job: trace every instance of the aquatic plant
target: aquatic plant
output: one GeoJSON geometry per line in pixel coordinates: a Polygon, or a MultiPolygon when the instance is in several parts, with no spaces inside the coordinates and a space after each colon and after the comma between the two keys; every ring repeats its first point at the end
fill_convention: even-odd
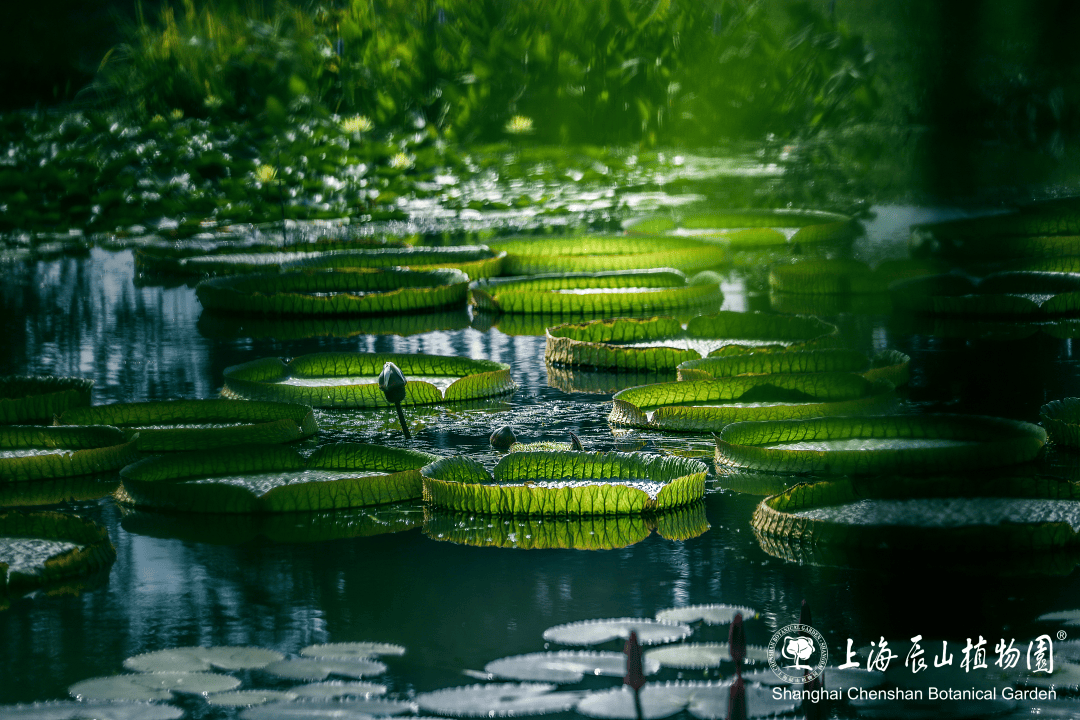
{"type": "Polygon", "coordinates": [[[225,368],[223,395],[234,398],[296,402],[316,407],[376,408],[392,406],[378,388],[377,377],[387,362],[392,362],[402,370],[408,380],[403,405],[419,405],[472,400],[512,393],[516,387],[508,365],[492,361],[422,354],[364,353],[317,353],[294,357],[287,363],[278,358],[265,358],[225,368]]]}
{"type": "Polygon", "coordinates": [[[21,482],[99,474],[117,470],[139,457],[136,443],[126,439],[124,433],[115,428],[102,426],[70,427],[0,426],[0,482],[21,482]]]}
{"type": "Polygon", "coordinates": [[[93,380],[77,378],[64,378],[48,376],[2,376],[0,380],[0,423],[10,424],[39,422],[44,423],[51,422],[52,418],[70,408],[89,404],[93,380]]]}

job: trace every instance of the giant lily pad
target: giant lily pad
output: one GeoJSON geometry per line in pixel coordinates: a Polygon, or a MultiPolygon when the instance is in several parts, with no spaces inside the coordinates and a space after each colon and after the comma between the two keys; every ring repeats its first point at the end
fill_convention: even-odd
{"type": "Polygon", "coordinates": [[[413,270],[454,269],[460,270],[473,280],[497,276],[503,273],[506,252],[483,246],[452,246],[448,247],[420,247],[333,251],[294,259],[281,264],[281,270],[337,269],[401,267],[413,270]]]}
{"type": "Polygon", "coordinates": [[[82,700],[167,700],[173,698],[173,693],[202,694],[232,690],[240,685],[240,680],[228,675],[198,672],[155,672],[151,673],[127,674],[94,678],[78,682],[69,687],[69,692],[74,698],[82,700]]]}
{"type": "MultiPolygon", "coordinates": [[[[711,720],[721,720],[728,717],[728,701],[730,696],[731,680],[722,683],[680,682],[646,685],[640,692],[641,715],[638,715],[634,694],[629,688],[625,687],[590,694],[577,705],[577,711],[589,717],[633,720],[638,717],[649,718],[661,718],[670,716],[685,708],[693,717],[711,720]]],[[[747,717],[758,717],[778,715],[792,710],[796,704],[795,700],[775,698],[770,687],[747,684],[745,690],[747,717]]]]}
{"type": "Polygon", "coordinates": [[[91,575],[115,562],[116,554],[105,528],[93,522],[76,516],[51,512],[31,512],[9,511],[0,514],[0,581],[0,598],[5,594],[16,596],[43,587],[47,587],[91,575]]]}
{"type": "Polygon", "coordinates": [[[587,620],[551,627],[544,631],[543,639],[547,642],[573,646],[595,646],[612,640],[629,638],[631,632],[635,632],[641,645],[668,643],[686,638],[692,631],[689,626],[681,623],[642,618],[619,618],[615,619],[587,620]]]}
{"type": "Polygon", "coordinates": [[[684,329],[679,320],[669,317],[638,319],[622,318],[556,326],[547,329],[545,360],[553,364],[633,372],[658,372],[674,368],[683,362],[716,353],[724,353],[743,348],[769,350],[803,348],[830,342],[838,331],[835,326],[810,317],[784,317],[759,313],[723,312],[691,318],[684,329]]]}
{"type": "Polygon", "coordinates": [[[270,338],[280,341],[325,337],[354,338],[366,335],[390,335],[409,336],[436,331],[460,330],[471,326],[467,308],[462,308],[420,313],[364,316],[256,317],[215,313],[204,313],[200,315],[197,326],[201,336],[216,339],[252,339],[270,338]]]}
{"type": "Polygon", "coordinates": [[[463,304],[467,291],[468,276],[458,270],[411,271],[407,270],[357,268],[350,271],[318,270],[220,277],[201,282],[196,289],[197,296],[204,308],[218,311],[272,315],[348,315],[402,313],[433,310],[463,304]]]}
{"type": "Polygon", "coordinates": [[[937,275],[896,283],[890,287],[894,308],[914,313],[986,318],[995,317],[1031,320],[1047,319],[1053,317],[1080,315],[1080,275],[1071,273],[1035,272],[998,272],[977,280],[963,275],[937,275]]]}
{"type": "Polygon", "coordinates": [[[559,451],[555,452],[516,452],[503,456],[491,474],[480,464],[466,458],[448,458],[424,467],[424,501],[432,506],[458,512],[473,512],[492,515],[549,517],[656,513],[693,503],[703,497],[706,466],[698,461],[671,457],[646,457],[638,454],[559,451]]]}
{"type": "Polygon", "coordinates": [[[220,647],[189,647],[173,648],[146,653],[129,658],[124,661],[124,667],[129,670],[139,672],[199,672],[217,669],[226,671],[261,668],[284,658],[280,653],[262,648],[246,647],[218,646],[220,647]]]}
{"type": "Polygon", "coordinates": [[[125,441],[124,434],[115,428],[100,426],[70,427],[0,426],[0,481],[24,481],[70,477],[109,472],[120,468],[138,457],[135,443],[125,441]]]}
{"type": "Polygon", "coordinates": [[[386,672],[386,665],[378,661],[368,658],[339,659],[335,658],[293,658],[270,663],[263,668],[264,672],[286,679],[316,681],[323,680],[330,676],[342,676],[358,679],[386,672]]]}
{"type": "Polygon", "coordinates": [[[105,425],[121,427],[127,440],[135,440],[137,448],[143,452],[206,449],[249,443],[277,443],[288,442],[312,435],[318,430],[311,407],[296,404],[269,402],[240,402],[228,400],[175,400],[158,402],[126,403],[78,408],[66,412],[58,420],[63,425],[105,425]]]}
{"type": "Polygon", "coordinates": [[[886,381],[872,382],[855,373],[800,373],[794,374],[739,375],[719,380],[699,380],[663,383],[626,389],[614,395],[609,422],[614,425],[688,432],[713,432],[735,422],[784,418],[806,418],[887,410],[895,403],[894,386],[886,381]]]}
{"type": "MultiPolygon", "coordinates": [[[[652,649],[646,652],[647,657],[665,667],[680,669],[700,669],[720,667],[724,663],[733,662],[730,652],[730,646],[726,643],[682,643],[674,645],[652,649]]],[[[767,649],[759,646],[747,646],[744,662],[753,663],[759,662],[764,663],[768,661],[767,649]]]]}
{"type": "Polygon", "coordinates": [[[888,472],[899,473],[946,472],[950,470],[969,470],[1025,462],[1034,458],[1046,443],[1046,432],[1040,427],[1026,423],[992,417],[937,414],[924,415],[817,418],[800,421],[785,420],[741,423],[727,426],[717,438],[716,464],[782,472],[806,472],[836,474],[888,472]]]}
{"type": "Polygon", "coordinates": [[[745,249],[789,244],[809,247],[817,243],[840,243],[852,240],[861,232],[858,224],[850,217],[842,214],[811,210],[773,209],[743,209],[703,210],[697,206],[676,211],[674,215],[657,215],[631,220],[624,225],[631,234],[656,234],[665,233],[725,238],[733,248],[745,249]]]}
{"type": "Polygon", "coordinates": [[[719,305],[724,297],[719,286],[719,277],[712,273],[701,273],[688,282],[686,276],[674,269],[541,275],[522,278],[504,278],[476,281],[470,285],[471,301],[481,310],[509,313],[542,314],[591,314],[613,317],[635,312],[661,312],[710,304],[719,305]]]}
{"type": "Polygon", "coordinates": [[[295,357],[287,363],[277,358],[266,358],[226,368],[223,395],[234,398],[296,402],[315,407],[342,407],[365,408],[392,406],[378,388],[377,378],[386,362],[392,362],[400,368],[407,378],[406,395],[402,405],[419,405],[480,399],[510,393],[516,388],[508,365],[487,360],[418,354],[364,353],[320,353],[295,357]]]}
{"type": "Polygon", "coordinates": [[[991,559],[998,565],[1006,557],[1028,558],[1067,551],[1072,552],[1080,537],[1080,491],[1075,484],[1046,478],[1003,477],[993,478],[973,476],[969,479],[902,476],[889,476],[871,480],[845,478],[796,486],[786,492],[761,501],[751,522],[765,551],[792,561],[832,564],[858,564],[861,559],[880,564],[882,555],[898,558],[908,557],[925,566],[931,558],[970,556],[991,559]]]}
{"type": "Polygon", "coordinates": [[[271,513],[342,509],[389,503],[416,497],[421,494],[420,467],[437,458],[427,453],[355,443],[344,443],[321,447],[307,460],[294,451],[277,446],[250,446],[148,458],[124,468],[121,473],[124,483],[120,498],[137,506],[193,512],[246,513],[271,513]]]}
{"type": "Polygon", "coordinates": [[[371,642],[348,642],[311,645],[301,649],[300,655],[304,657],[343,659],[356,659],[371,658],[386,655],[400,656],[405,654],[406,650],[404,646],[389,643],[371,642]]]}
{"type": "Polygon", "coordinates": [[[902,353],[892,350],[883,351],[871,359],[859,352],[840,349],[815,350],[774,353],[742,353],[685,361],[677,367],[678,380],[706,380],[753,374],[833,372],[856,372],[871,381],[886,380],[898,387],[908,382],[910,358],[902,353]]]}
{"type": "Polygon", "coordinates": [[[502,716],[506,717],[548,714],[570,710],[584,695],[579,692],[554,692],[556,685],[544,683],[494,683],[442,689],[417,695],[415,699],[422,711],[457,717],[485,717],[502,716]]]}
{"type": "Polygon", "coordinates": [[[0,376],[0,423],[8,424],[25,423],[42,423],[51,422],[53,417],[70,408],[89,404],[93,381],[84,379],[46,376],[0,376]]]}
{"type": "Polygon", "coordinates": [[[1040,421],[1047,431],[1051,440],[1058,444],[1074,449],[1080,448],[1080,398],[1066,398],[1062,400],[1049,402],[1040,408],[1040,421]]]}
{"type": "Polygon", "coordinates": [[[1071,251],[1080,235],[1080,216],[1077,212],[1076,198],[1059,198],[1051,200],[1034,202],[1022,205],[1009,212],[916,225],[911,228],[911,247],[914,254],[932,254],[955,259],[975,258],[984,259],[999,259],[1053,255],[1078,254],[1071,251]]]}
{"type": "Polygon", "coordinates": [[[120,701],[79,701],[71,700],[19,705],[0,705],[0,716],[10,720],[86,720],[91,717],[95,720],[179,720],[185,714],[182,709],[171,705],[142,702],[120,701]]]}
{"type": "Polygon", "coordinates": [[[744,619],[752,619],[757,617],[757,611],[749,607],[720,604],[707,604],[665,609],[657,612],[656,620],[691,623],[696,622],[702,622],[707,625],[718,625],[731,624],[736,614],[741,614],[744,619]]]}
{"type": "MultiPolygon", "coordinates": [[[[627,658],[622,652],[576,651],[534,653],[504,658],[490,662],[483,668],[486,672],[503,679],[559,683],[564,684],[581,682],[585,675],[600,675],[621,677],[626,674],[627,658]]],[[[643,664],[643,672],[647,675],[656,673],[661,666],[658,662],[646,660],[643,664]]]]}
{"type": "Polygon", "coordinates": [[[424,533],[433,539],[480,547],[507,547],[521,549],[553,549],[603,550],[627,547],[645,539],[655,532],[666,539],[682,541],[701,535],[710,528],[703,503],[696,504],[666,512],[657,518],[632,515],[538,518],[514,516],[494,520],[488,516],[425,510],[424,533]]]}
{"type": "Polygon", "coordinates": [[[863,262],[851,259],[831,259],[805,258],[786,263],[775,264],[770,268],[769,277],[770,290],[773,294],[786,295],[870,295],[885,293],[891,283],[906,279],[931,275],[942,271],[942,267],[935,263],[907,260],[890,260],[882,262],[873,270],[863,262]]]}
{"type": "Polygon", "coordinates": [[[726,249],[723,244],[685,237],[574,236],[562,238],[508,239],[492,243],[492,248],[506,252],[505,274],[518,276],[560,273],[614,271],[670,267],[685,272],[695,272],[715,268],[726,260],[726,249]]]}

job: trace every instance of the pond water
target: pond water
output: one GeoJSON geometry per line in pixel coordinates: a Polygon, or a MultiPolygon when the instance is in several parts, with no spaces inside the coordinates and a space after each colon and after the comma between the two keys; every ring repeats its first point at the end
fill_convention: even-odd
{"type": "MultiPolygon", "coordinates": [[[[122,660],[140,653],[186,645],[254,645],[293,655],[312,643],[370,641],[401,644],[407,654],[384,659],[390,670],[376,680],[402,695],[475,682],[467,674],[498,658],[545,650],[542,632],[553,625],[598,618],[651,617],[664,608],[710,603],[750,606],[761,615],[745,625],[749,643],[765,646],[775,630],[797,620],[804,598],[838,665],[850,637],[857,649],[879,639],[947,641],[958,656],[966,638],[1016,639],[1017,646],[1058,627],[1037,621],[1042,614],[1080,605],[1080,576],[1075,572],[1015,576],[982,562],[976,571],[928,557],[867,569],[795,565],[763,552],[749,524],[759,497],[715,489],[703,501],[708,530],[687,540],[670,540],[645,528],[639,542],[613,550],[526,549],[472,546],[448,541],[447,519],[428,518],[417,502],[378,526],[384,534],[370,534],[372,523],[357,522],[354,536],[304,540],[301,517],[282,519],[273,534],[243,518],[129,514],[107,498],[59,506],[104,525],[117,549],[117,560],[106,575],[78,594],[61,592],[18,599],[0,613],[0,704],[66,698],[69,684],[122,671],[122,660]]],[[[573,430],[589,449],[711,450],[710,438],[609,429],[610,393],[567,393],[549,384],[542,338],[440,317],[438,329],[402,336],[386,334],[386,324],[353,324],[347,332],[286,341],[244,322],[209,323],[191,288],[136,285],[132,252],[94,249],[87,257],[3,266],[0,374],[49,374],[93,378],[93,403],[216,397],[227,366],[269,356],[290,357],[320,351],[424,352],[509,362],[519,387],[515,395],[466,407],[407,408],[416,448],[443,455],[459,454],[493,465],[498,457],[487,442],[492,429],[511,423],[522,441],[565,441],[573,430]]],[[[1035,422],[1043,402],[1080,394],[1080,370],[1071,342],[1038,332],[1014,341],[934,333],[884,314],[824,315],[839,325],[848,347],[864,351],[894,348],[912,356],[912,380],[903,397],[917,409],[997,415],[1035,422]]],[[[394,410],[316,412],[321,430],[301,450],[340,440],[403,445],[394,410]]],[[[950,214],[945,210],[883,206],[855,248],[856,255],[871,261],[904,255],[909,223],[950,214]]],[[[725,310],[768,309],[768,298],[755,283],[733,273],[725,283],[725,310]]],[[[237,711],[187,702],[190,717],[233,717],[237,711]]],[[[698,628],[692,641],[726,641],[727,627],[698,628]]],[[[717,678],[716,670],[661,674],[661,679],[717,678]]],[[[499,521],[468,517],[448,524],[490,525],[499,521]]],[[[597,649],[620,650],[620,640],[597,649]]]]}

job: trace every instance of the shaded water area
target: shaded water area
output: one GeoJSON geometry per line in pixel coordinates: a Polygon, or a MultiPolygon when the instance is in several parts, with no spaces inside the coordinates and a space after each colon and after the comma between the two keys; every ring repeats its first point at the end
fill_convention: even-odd
{"type": "MultiPolygon", "coordinates": [[[[775,630],[798,620],[801,600],[808,600],[836,665],[850,637],[858,648],[883,638],[900,641],[922,634],[929,648],[946,639],[958,657],[966,638],[1015,639],[1018,647],[1055,627],[1035,620],[1044,613],[1076,608],[1080,582],[1067,557],[1050,573],[1013,575],[1015,568],[935,566],[931,558],[914,558],[908,565],[853,568],[791,564],[762,551],[748,522],[760,498],[715,488],[703,501],[708,530],[687,540],[670,540],[655,531],[624,548],[597,550],[479,547],[451,542],[447,535],[469,524],[482,543],[490,519],[428,516],[420,502],[378,512],[375,521],[342,513],[325,532],[326,519],[299,515],[261,524],[242,518],[131,513],[107,497],[58,507],[102,523],[117,549],[116,563],[81,592],[44,593],[16,600],[0,614],[0,704],[61,699],[76,680],[122,672],[122,660],[142,652],[187,645],[256,645],[293,655],[311,643],[365,641],[397,643],[408,648],[405,656],[386,658],[390,671],[374,679],[403,695],[472,682],[464,673],[504,656],[545,650],[542,632],[553,625],[597,618],[648,617],[667,607],[712,603],[751,606],[761,617],[746,624],[749,644],[766,645],[775,630]]],[[[388,333],[385,320],[356,320],[330,334],[291,340],[292,330],[203,314],[192,286],[138,286],[131,251],[94,250],[86,257],[7,265],[0,293],[1,374],[50,374],[94,379],[93,403],[216,397],[226,367],[266,356],[290,357],[318,351],[421,352],[509,362],[519,388],[512,396],[467,406],[407,409],[417,449],[496,462],[487,437],[498,426],[512,423],[522,440],[564,440],[574,430],[589,449],[704,450],[711,467],[711,440],[705,436],[612,431],[607,422],[611,393],[566,393],[544,364],[544,338],[537,334],[507,335],[502,322],[461,311],[429,317],[430,329],[403,336],[388,333]]],[[[923,410],[991,414],[1036,423],[1042,403],[1080,393],[1080,371],[1072,341],[1038,333],[1014,340],[943,334],[884,314],[840,313],[821,306],[816,314],[839,325],[847,346],[867,352],[891,347],[912,356],[912,380],[905,401],[923,410]]],[[[954,215],[951,209],[876,207],[854,254],[872,261],[905,255],[908,223],[954,215]]],[[[341,441],[402,444],[394,411],[318,411],[319,434],[300,449],[341,441]]],[[[724,282],[724,310],[769,309],[768,296],[754,278],[733,271],[724,282]]],[[[236,710],[209,708],[196,699],[182,701],[190,717],[234,717],[236,710]]],[[[659,679],[715,679],[732,671],[663,671],[659,679]]],[[[727,627],[704,627],[693,641],[727,641],[727,627]]],[[[592,688],[618,684],[611,678],[592,681],[592,688]]],[[[621,650],[621,640],[601,647],[621,650]]]]}

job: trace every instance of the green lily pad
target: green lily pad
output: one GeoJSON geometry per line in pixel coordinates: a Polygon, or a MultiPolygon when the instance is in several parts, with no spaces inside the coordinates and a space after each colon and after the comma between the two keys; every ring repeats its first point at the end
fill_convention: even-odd
{"type": "Polygon", "coordinates": [[[1073,552],[1080,528],[1080,490],[1072,483],[1047,478],[973,475],[969,478],[894,476],[866,479],[853,477],[796,486],[783,494],[764,499],[757,507],[751,523],[762,546],[769,553],[792,561],[842,565],[882,563],[886,557],[901,560],[908,558],[926,567],[928,552],[933,559],[977,557],[991,559],[996,565],[1013,555],[1032,566],[1031,556],[1073,552]]]}
{"type": "Polygon", "coordinates": [[[546,642],[553,642],[564,645],[579,646],[589,646],[601,644],[616,639],[627,639],[632,631],[636,632],[639,642],[643,645],[668,643],[683,639],[691,634],[692,630],[688,625],[645,618],[620,618],[616,619],[586,620],[552,627],[544,631],[543,638],[546,642]]]}
{"type": "Polygon", "coordinates": [[[242,690],[232,692],[211,694],[207,696],[206,701],[210,706],[231,707],[246,707],[278,702],[288,702],[296,699],[297,695],[291,692],[268,690],[242,690]]]}
{"type": "Polygon", "coordinates": [[[224,692],[240,686],[240,680],[227,675],[198,672],[155,672],[101,677],[77,682],[69,687],[69,694],[80,700],[127,700],[134,701],[167,700],[173,698],[173,693],[200,694],[224,692]]]}
{"type": "Polygon", "coordinates": [[[1080,230],[1080,218],[1075,211],[1075,198],[1059,198],[1051,200],[1027,203],[1009,212],[912,226],[911,247],[913,252],[919,254],[935,254],[952,259],[979,258],[1001,259],[1061,254],[1076,254],[1068,251],[1080,230]]]}
{"type": "Polygon", "coordinates": [[[876,355],[872,360],[862,353],[840,349],[822,349],[818,350],[766,353],[747,352],[685,361],[677,367],[677,376],[679,381],[718,379],[749,374],[772,374],[826,372],[857,372],[872,382],[886,380],[898,387],[908,382],[910,358],[904,354],[890,349],[876,355]]]}
{"type": "Polygon", "coordinates": [[[423,468],[425,502],[434,507],[460,512],[474,512],[493,515],[547,517],[655,513],[693,503],[703,497],[706,466],[697,461],[681,458],[646,457],[635,454],[568,451],[550,452],[515,452],[504,456],[495,467],[493,475],[477,462],[464,458],[448,458],[423,468]]]}
{"type": "Polygon", "coordinates": [[[698,207],[679,209],[673,214],[653,215],[628,221],[623,225],[630,234],[686,234],[725,238],[733,248],[746,249],[787,244],[812,247],[816,243],[844,243],[853,239],[861,233],[859,225],[849,216],[824,211],[783,209],[755,209],[703,210],[698,207]],[[785,233],[778,229],[789,229],[785,233]]]}
{"type": "MultiPolygon", "coordinates": [[[[619,652],[579,651],[560,651],[528,654],[499,659],[485,665],[484,671],[497,677],[512,680],[547,682],[566,684],[581,682],[585,675],[600,675],[622,677],[626,672],[626,654],[619,652]]],[[[659,669],[660,663],[647,661],[642,664],[645,675],[655,674],[659,669]]]]}
{"type": "Polygon", "coordinates": [[[343,338],[355,338],[367,335],[390,335],[409,336],[436,331],[462,330],[471,326],[467,308],[419,313],[399,314],[388,316],[366,316],[258,317],[225,315],[218,313],[202,313],[196,325],[201,336],[214,339],[258,339],[269,338],[280,341],[326,337],[343,338]]]}
{"type": "Polygon", "coordinates": [[[208,400],[180,400],[157,402],[127,403],[78,408],[65,412],[57,422],[67,425],[104,425],[122,427],[126,440],[133,441],[140,452],[154,452],[207,449],[250,443],[279,443],[288,442],[312,435],[318,430],[312,409],[304,405],[270,402],[241,402],[212,399],[208,400]]]}
{"type": "Polygon", "coordinates": [[[334,510],[384,504],[419,497],[422,492],[419,468],[437,458],[427,453],[356,443],[343,443],[322,447],[306,460],[295,451],[277,446],[252,446],[152,457],[125,467],[121,473],[124,483],[119,500],[139,506],[193,512],[246,513],[269,513],[334,510]]]}
{"type": "Polygon", "coordinates": [[[403,646],[387,643],[365,642],[352,642],[350,643],[337,643],[313,645],[302,648],[299,655],[306,657],[340,659],[362,659],[375,657],[383,655],[404,655],[407,650],[403,646]]]}
{"type": "Polygon", "coordinates": [[[491,243],[491,248],[507,253],[504,274],[513,276],[613,271],[669,267],[689,273],[715,268],[726,262],[726,249],[723,244],[695,238],[679,237],[648,238],[627,236],[587,236],[559,238],[525,238],[501,240],[491,243]]]}
{"type": "Polygon", "coordinates": [[[516,388],[507,365],[493,361],[420,354],[364,353],[319,353],[295,357],[287,363],[277,358],[266,358],[226,368],[223,395],[232,398],[296,402],[315,407],[342,407],[367,408],[391,406],[377,386],[377,378],[386,362],[392,362],[400,368],[407,378],[406,395],[402,405],[418,405],[471,400],[507,394],[516,388]],[[437,387],[432,380],[445,387],[437,387]]]}
{"type": "Polygon", "coordinates": [[[656,620],[687,623],[702,622],[707,625],[718,625],[731,624],[736,614],[741,614],[744,620],[757,618],[757,611],[748,607],[736,606],[721,604],[706,604],[667,609],[658,611],[656,615],[656,620]]]}
{"type": "Polygon", "coordinates": [[[268,315],[349,315],[403,313],[432,310],[464,304],[469,278],[459,270],[413,271],[409,270],[356,268],[352,270],[317,270],[219,277],[201,282],[196,289],[196,294],[203,307],[214,311],[268,315]]]}
{"type": "Polygon", "coordinates": [[[988,318],[994,317],[1015,319],[1038,320],[1056,317],[1080,315],[1080,276],[1070,273],[1034,272],[998,272],[979,279],[958,275],[938,275],[896,283],[890,287],[894,307],[898,310],[920,314],[988,318]]]}
{"type": "Polygon", "coordinates": [[[1061,400],[1049,402],[1040,408],[1040,421],[1053,442],[1072,449],[1080,449],[1080,398],[1066,398],[1061,400]]]}
{"type": "MultiPolygon", "coordinates": [[[[645,655],[665,667],[680,669],[703,669],[720,667],[722,663],[731,662],[730,646],[726,643],[710,643],[686,643],[648,650],[645,655]]],[[[768,662],[767,649],[759,646],[747,646],[744,663],[768,662]]]]}
{"type": "Polygon", "coordinates": [[[627,389],[613,395],[613,407],[608,419],[612,425],[689,432],[715,432],[732,423],[755,420],[806,418],[890,410],[896,403],[893,385],[886,381],[872,382],[855,373],[800,373],[794,374],[741,375],[717,380],[698,380],[664,383],[627,389]]]}
{"type": "Polygon", "coordinates": [[[419,694],[414,698],[422,711],[457,717],[477,717],[537,715],[568,711],[575,706],[582,696],[581,692],[554,692],[555,685],[543,683],[493,683],[450,688],[419,694]]]}
{"type": "Polygon", "coordinates": [[[717,438],[716,464],[779,472],[845,474],[885,472],[902,473],[946,472],[950,470],[971,470],[1030,461],[1039,453],[1046,441],[1046,432],[1039,426],[993,417],[939,414],[934,415],[880,416],[829,418],[822,417],[799,421],[781,420],[728,425],[717,438]]]}
{"type": "Polygon", "coordinates": [[[778,295],[824,295],[828,296],[875,295],[887,292],[890,284],[911,278],[917,278],[931,275],[944,271],[940,264],[922,261],[902,260],[885,261],[873,269],[861,261],[850,259],[799,258],[787,263],[778,263],[771,266],[769,273],[770,293],[778,295]]]}
{"type": "Polygon", "coordinates": [[[783,317],[758,313],[723,312],[690,318],[684,331],[681,321],[670,317],[639,319],[622,318],[561,325],[547,329],[545,359],[550,364],[613,370],[621,372],[660,372],[674,368],[681,363],[714,354],[734,352],[740,349],[783,350],[811,347],[832,342],[838,330],[835,326],[810,317],[783,317]]]}
{"type": "Polygon", "coordinates": [[[281,266],[282,271],[322,269],[379,268],[395,267],[421,271],[450,268],[462,271],[471,280],[502,275],[507,256],[505,251],[484,246],[450,246],[446,247],[421,247],[351,250],[342,250],[316,254],[283,262],[281,266]]]}
{"type": "Polygon", "coordinates": [[[120,486],[119,477],[114,474],[110,476],[77,476],[69,478],[39,479],[29,483],[0,483],[0,507],[7,508],[52,505],[67,502],[84,502],[104,498],[113,494],[120,486]]]}
{"type": "Polygon", "coordinates": [[[34,590],[90,575],[109,566],[115,561],[116,553],[105,528],[91,521],[76,516],[52,512],[33,512],[9,511],[0,514],[0,598],[5,594],[15,597],[34,590]]]}
{"type": "Polygon", "coordinates": [[[633,270],[629,271],[541,275],[522,278],[502,278],[476,281],[470,285],[471,302],[480,310],[516,314],[579,315],[590,314],[613,317],[635,312],[662,312],[711,304],[719,305],[724,297],[719,286],[720,277],[711,273],[702,273],[689,280],[680,272],[673,270],[633,270]]]}
{"type": "Polygon", "coordinates": [[[124,434],[115,428],[99,426],[77,427],[46,427],[11,425],[0,427],[0,481],[20,482],[108,473],[124,466],[139,457],[135,443],[125,441],[124,434]]]}
{"type": "Polygon", "coordinates": [[[184,711],[180,708],[164,704],[152,704],[144,702],[118,701],[77,701],[71,700],[18,705],[0,705],[0,716],[12,720],[86,720],[90,718],[97,720],[178,720],[183,717],[184,711]]]}
{"type": "Polygon", "coordinates": [[[126,669],[137,672],[196,672],[217,669],[226,671],[261,668],[270,663],[281,660],[285,657],[277,652],[257,647],[188,647],[168,649],[143,654],[126,659],[123,664],[126,669]]]}
{"type": "Polygon", "coordinates": [[[323,680],[332,675],[348,677],[357,679],[386,672],[386,664],[370,659],[350,659],[297,658],[283,660],[271,663],[262,668],[266,672],[275,676],[292,680],[318,681],[323,680]]]}
{"type": "Polygon", "coordinates": [[[79,378],[43,376],[2,376],[0,380],[0,424],[50,423],[55,416],[68,409],[89,404],[93,381],[79,378]]]}

